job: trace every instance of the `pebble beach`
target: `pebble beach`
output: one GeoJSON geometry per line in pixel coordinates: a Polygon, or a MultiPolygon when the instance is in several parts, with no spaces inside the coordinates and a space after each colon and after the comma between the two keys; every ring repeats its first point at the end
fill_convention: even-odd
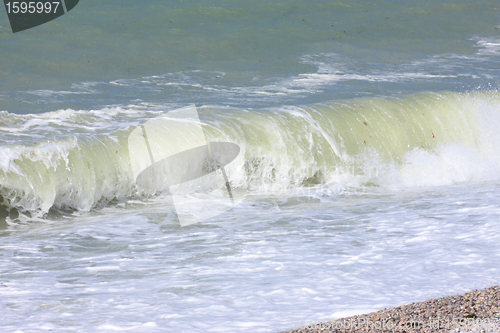
{"type": "Polygon", "coordinates": [[[348,332],[444,332],[500,332],[500,286],[497,285],[486,289],[471,291],[462,295],[455,295],[413,303],[370,313],[342,318],[329,322],[309,324],[304,327],[293,329],[285,333],[348,332]]]}

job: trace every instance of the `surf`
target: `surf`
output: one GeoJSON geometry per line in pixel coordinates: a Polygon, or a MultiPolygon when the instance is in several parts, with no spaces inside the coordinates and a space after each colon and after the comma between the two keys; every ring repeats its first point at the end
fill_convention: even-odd
{"type": "MultiPolygon", "coordinates": [[[[429,92],[390,98],[384,97],[362,98],[301,106],[285,106],[268,109],[251,110],[208,106],[198,107],[200,118],[208,141],[231,142],[240,146],[243,158],[236,160],[226,170],[234,188],[245,186],[255,193],[279,191],[298,188],[344,186],[378,186],[394,188],[443,185],[499,178],[496,166],[500,161],[497,143],[496,125],[500,108],[500,95],[493,90],[473,93],[429,92]]],[[[4,212],[13,210],[42,217],[51,210],[72,211],[88,211],[124,200],[143,200],[152,196],[161,195],[160,191],[142,189],[137,186],[133,175],[127,141],[131,132],[145,121],[165,112],[150,112],[135,110],[131,107],[89,111],[62,110],[38,115],[17,115],[3,112],[0,119],[0,192],[4,212]]]]}

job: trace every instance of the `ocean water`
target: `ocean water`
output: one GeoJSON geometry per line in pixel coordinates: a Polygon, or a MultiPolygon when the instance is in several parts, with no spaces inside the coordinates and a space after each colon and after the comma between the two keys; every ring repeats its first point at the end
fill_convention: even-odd
{"type": "Polygon", "coordinates": [[[1,332],[114,332],[278,332],[311,323],[495,285],[500,277],[500,92],[500,4],[496,1],[251,1],[84,1],[57,20],[13,35],[3,9],[0,13],[0,296],[1,332]],[[233,189],[249,191],[244,200],[230,211],[199,223],[181,226],[169,192],[141,189],[133,175],[128,140],[131,133],[146,122],[188,105],[195,105],[207,140],[238,143],[241,156],[225,168],[233,189]]]}

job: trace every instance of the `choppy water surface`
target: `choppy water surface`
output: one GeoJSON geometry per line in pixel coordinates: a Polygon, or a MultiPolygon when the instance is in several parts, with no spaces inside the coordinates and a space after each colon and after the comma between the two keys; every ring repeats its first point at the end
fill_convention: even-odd
{"type": "Polygon", "coordinates": [[[500,96],[497,91],[500,59],[499,6],[496,1],[350,2],[216,2],[110,1],[106,3],[88,0],[58,20],[12,35],[5,15],[0,18],[0,302],[2,332],[38,332],[52,330],[67,332],[119,331],[154,332],[275,332],[309,321],[320,321],[498,284],[500,262],[499,229],[500,163],[499,134],[500,96]],[[139,189],[131,171],[128,137],[141,124],[174,109],[195,103],[207,140],[235,142],[241,147],[241,157],[225,169],[234,189],[248,189],[249,195],[236,209],[201,223],[180,227],[169,193],[139,189]]]}

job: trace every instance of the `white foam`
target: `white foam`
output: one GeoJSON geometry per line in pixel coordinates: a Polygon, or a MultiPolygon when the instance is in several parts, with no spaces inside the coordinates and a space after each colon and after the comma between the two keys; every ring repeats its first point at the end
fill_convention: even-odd
{"type": "Polygon", "coordinates": [[[493,55],[499,55],[500,53],[500,39],[496,38],[492,38],[491,37],[487,38],[476,38],[476,47],[478,47],[478,55],[484,56],[493,55]]]}

